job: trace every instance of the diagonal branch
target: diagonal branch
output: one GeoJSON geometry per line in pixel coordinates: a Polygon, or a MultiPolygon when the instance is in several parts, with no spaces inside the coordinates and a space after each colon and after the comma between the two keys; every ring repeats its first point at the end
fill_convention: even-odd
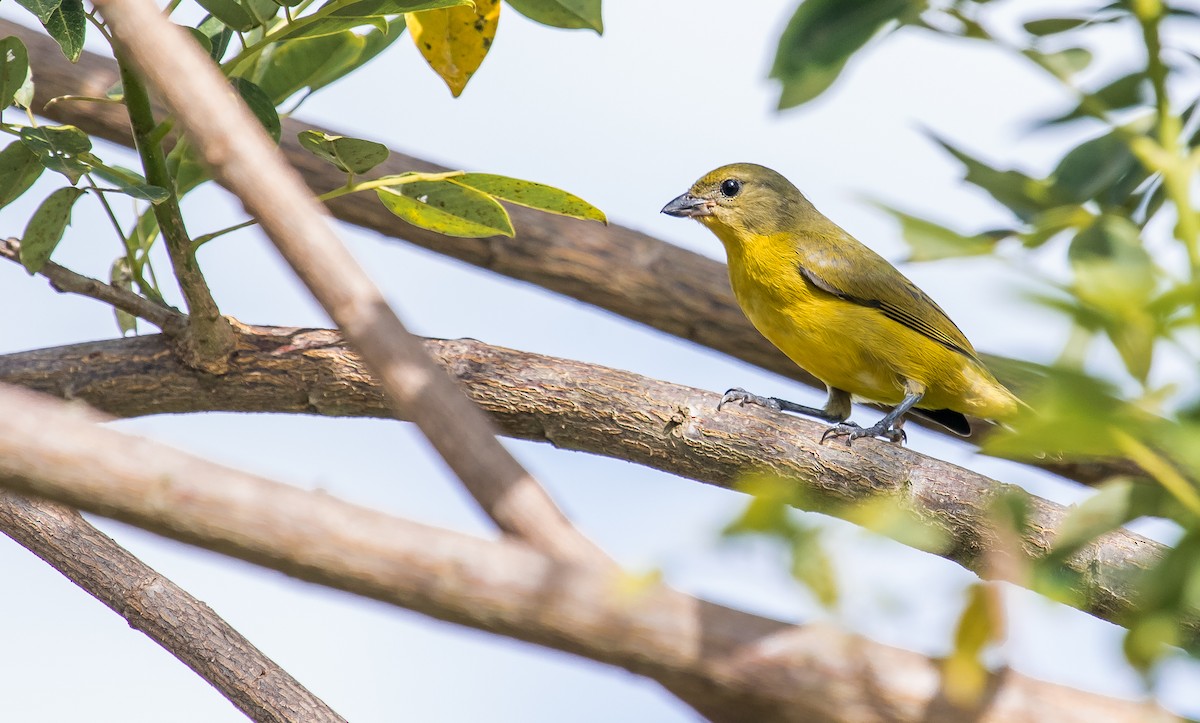
{"type": "MultiPolygon", "coordinates": [[[[988,553],[999,548],[988,519],[993,499],[1014,487],[894,445],[864,441],[851,448],[818,444],[822,425],[764,411],[731,409],[715,414],[717,395],[600,366],[495,347],[473,340],[426,340],[426,348],[507,435],[634,462],[710,484],[733,488],[747,473],[767,469],[797,483],[806,502],[835,514],[882,494],[894,495],[897,503],[945,532],[949,542],[938,553],[980,574],[986,574],[988,553]]],[[[164,353],[164,340],[152,336],[68,346],[0,357],[0,381],[86,402],[112,415],[123,416],[220,410],[381,417],[395,414],[377,385],[335,331],[239,326],[238,350],[227,375],[215,381],[191,371],[164,353]]],[[[1066,563],[1078,577],[1078,608],[1118,624],[1134,608],[1138,575],[1158,563],[1165,549],[1159,544],[1123,529],[1097,539],[1066,563]]],[[[1032,558],[1046,555],[1068,510],[1051,502],[1031,496],[1023,544],[1032,558]]],[[[1186,623],[1193,640],[1200,636],[1200,617],[1186,623]]]]}
{"type": "Polygon", "coordinates": [[[0,484],[23,493],[44,496],[273,568],[302,579],[373,597],[439,618],[578,654],[649,676],[713,709],[743,720],[778,721],[892,720],[903,721],[1150,721],[1174,719],[1159,708],[1054,686],[1009,671],[992,676],[983,697],[971,711],[955,708],[939,694],[939,666],[929,659],[820,625],[793,626],[704,602],[656,583],[633,591],[612,566],[584,567],[547,557],[519,543],[491,542],[394,518],[379,512],[226,468],[168,447],[97,425],[99,416],[26,391],[0,386],[0,484]]]}
{"type": "MultiPolygon", "coordinates": [[[[174,308],[162,305],[128,290],[81,275],[52,261],[46,261],[39,274],[47,278],[54,289],[60,292],[77,294],[98,300],[158,326],[169,336],[178,336],[186,325],[187,317],[174,308]]],[[[20,241],[15,238],[0,238],[0,257],[19,263],[20,241]]]]}
{"type": "Polygon", "coordinates": [[[229,92],[226,80],[182,28],[169,22],[150,0],[98,0],[96,4],[110,27],[120,56],[128,58],[165,101],[216,179],[238,196],[319,302],[358,349],[399,410],[412,419],[500,528],[560,557],[610,565],[605,555],[570,524],[537,482],[500,444],[488,419],[429,358],[388,305],[376,287],[333,232],[325,209],[313,196],[294,169],[288,166],[247,108],[229,92]]]}
{"type": "MultiPolygon", "coordinates": [[[[337,218],[466,262],[608,310],[651,327],[822,389],[823,385],[791,362],[750,325],[732,297],[725,265],[617,224],[603,227],[516,207],[508,208],[518,234],[512,239],[457,239],[403,224],[374,199],[360,193],[332,200],[328,208],[337,218]]],[[[0,19],[0,34],[16,34],[26,43],[37,74],[38,105],[54,96],[100,94],[116,80],[116,66],[111,60],[85,51],[76,66],[69,63],[47,35],[0,19]]],[[[62,102],[41,111],[56,121],[75,124],[89,132],[117,143],[129,144],[128,124],[118,106],[62,102]]],[[[311,187],[321,193],[344,184],[344,174],[300,147],[296,134],[315,125],[292,118],[284,118],[281,149],[311,187]]],[[[1077,460],[1044,462],[1045,469],[1086,484],[1096,484],[1117,474],[1140,474],[1138,468],[1118,460],[1077,460]]],[[[390,158],[377,169],[383,176],[411,171],[440,172],[448,168],[392,150],[390,158]]],[[[345,135],[342,131],[325,129],[330,134],[345,135]]]]}
{"type": "Polygon", "coordinates": [[[300,684],[203,603],[149,567],[83,519],[75,510],[42,500],[32,499],[7,491],[0,491],[0,530],[83,588],[179,659],[219,691],[251,719],[263,723],[345,721],[339,715],[300,684]]]}

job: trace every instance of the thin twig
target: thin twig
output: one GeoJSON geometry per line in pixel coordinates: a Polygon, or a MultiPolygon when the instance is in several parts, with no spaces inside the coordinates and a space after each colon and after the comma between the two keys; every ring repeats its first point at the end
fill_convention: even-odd
{"type": "MultiPolygon", "coordinates": [[[[48,261],[39,273],[50,281],[52,287],[60,292],[77,294],[98,300],[157,326],[170,336],[178,336],[186,325],[187,317],[176,309],[156,303],[130,291],[72,271],[52,261],[48,261]]],[[[19,264],[20,241],[15,238],[0,239],[0,256],[19,264]]]]}
{"type": "Polygon", "coordinates": [[[493,426],[432,361],[387,304],[383,296],[333,232],[328,214],[281,155],[246,107],[228,91],[227,82],[197,44],[189,42],[185,32],[162,17],[151,0],[104,0],[96,2],[116,39],[120,57],[128,57],[162,97],[218,181],[235,193],[378,377],[400,411],[412,419],[500,528],[555,556],[608,565],[607,557],[569,523],[537,482],[495,438],[493,426]]]}
{"type": "Polygon", "coordinates": [[[0,484],[22,493],[43,496],[270,567],[296,577],[400,605],[428,615],[578,654],[652,677],[732,719],[764,721],[894,720],[899,721],[1144,721],[1172,719],[1159,708],[1050,685],[1010,672],[992,676],[985,694],[971,710],[956,709],[940,696],[938,662],[820,625],[794,626],[701,601],[656,583],[634,588],[613,567],[579,566],[545,556],[524,545],[506,541],[491,542],[403,520],[333,498],[224,467],[152,441],[126,435],[96,423],[100,418],[41,395],[0,385],[0,484]]]}
{"type": "Polygon", "coordinates": [[[0,530],[33,553],[127,620],[130,626],[146,634],[203,678],[251,719],[262,723],[341,722],[342,718],[253,645],[209,607],[148,566],[83,519],[77,511],[50,502],[25,497],[8,491],[0,491],[0,530]]]}

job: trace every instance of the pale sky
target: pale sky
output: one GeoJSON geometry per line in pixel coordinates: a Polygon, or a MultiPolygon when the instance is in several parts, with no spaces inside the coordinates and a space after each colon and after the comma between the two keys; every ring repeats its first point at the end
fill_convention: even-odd
{"type": "MultiPolygon", "coordinates": [[[[460,99],[452,99],[406,37],[348,82],[324,89],[296,115],[454,167],[506,174],[559,185],[600,206],[612,220],[718,259],[720,246],[700,225],[658,215],[663,204],[712,167],[735,161],[763,162],[790,177],[827,215],[891,260],[905,254],[896,225],[868,202],[876,198],[971,231],[992,227],[1003,215],[984,195],[960,182],[960,169],[920,131],[930,127],[985,158],[1046,170],[1067,137],[1029,137],[1028,120],[1066,105],[1062,92],[1024,65],[979,46],[953,44],[910,30],[884,41],[854,63],[828,96],[798,111],[774,112],[776,89],[766,79],[774,47],[795,0],[741,4],[697,0],[687,3],[606,3],[604,37],[536,26],[505,6],[491,54],[460,99]]],[[[341,714],[355,721],[688,721],[695,716],[653,683],[611,667],[431,620],[375,602],[290,580],[282,575],[101,520],[102,529],[209,605],[341,714]]],[[[227,701],[172,657],[19,546],[0,537],[0,565],[8,579],[0,613],[7,622],[0,665],[0,718],[27,721],[235,721],[243,718],[227,701]]],[[[735,386],[815,404],[821,395],[777,377],[561,297],[353,227],[339,231],[414,332],[444,338],[460,337],[602,364],[717,392],[735,386]]],[[[661,569],[670,584],[717,601],[794,621],[823,616],[767,544],[722,544],[718,532],[744,507],[744,497],[628,464],[521,442],[506,442],[586,533],[633,570],[661,569]]],[[[385,421],[225,414],[133,420],[116,425],[229,463],[406,517],[480,535],[493,531],[409,425],[385,421]]],[[[879,641],[932,654],[944,654],[971,575],[955,565],[830,520],[827,525],[845,600],[838,621],[879,641]]],[[[996,659],[1034,676],[1112,695],[1136,696],[1141,684],[1120,657],[1121,629],[1021,591],[1010,593],[1011,637],[996,659]]],[[[980,349],[1047,361],[1056,353],[1066,324],[1018,301],[1014,275],[997,263],[974,260],[905,267],[905,272],[935,297],[980,349]]],[[[316,326],[330,323],[255,230],[206,245],[199,258],[224,312],[249,323],[316,326]]],[[[113,337],[112,312],[96,302],[58,295],[10,263],[0,267],[0,305],[23,312],[0,317],[0,353],[113,337]]],[[[909,445],[1068,504],[1087,491],[1014,464],[978,457],[965,445],[913,428],[909,445]]],[[[95,202],[83,198],[56,260],[91,276],[105,276],[118,245],[95,202]]],[[[218,189],[189,195],[184,209],[194,235],[241,220],[239,205],[218,189]]],[[[1164,701],[1182,712],[1200,716],[1198,665],[1180,662],[1164,670],[1164,701]]],[[[32,210],[61,180],[48,174],[18,202],[0,211],[0,233],[18,235],[32,210]]],[[[134,167],[130,153],[105,144],[97,149],[104,159],[134,167]]],[[[1126,38],[1105,44],[1120,60],[1134,50],[1126,38]]],[[[0,14],[28,24],[33,17],[6,3],[0,14]]]]}

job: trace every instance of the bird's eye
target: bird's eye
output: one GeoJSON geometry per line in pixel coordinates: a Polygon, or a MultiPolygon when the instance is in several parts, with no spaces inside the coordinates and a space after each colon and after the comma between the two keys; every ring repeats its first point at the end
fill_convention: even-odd
{"type": "Polygon", "coordinates": [[[742,182],[739,180],[731,178],[723,181],[720,186],[721,193],[726,197],[731,198],[736,196],[742,188],[742,182]]]}

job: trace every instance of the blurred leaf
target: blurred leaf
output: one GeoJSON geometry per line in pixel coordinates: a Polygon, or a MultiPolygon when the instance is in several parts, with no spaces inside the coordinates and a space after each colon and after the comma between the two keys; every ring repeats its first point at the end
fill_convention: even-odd
{"type": "Polygon", "coordinates": [[[601,14],[601,0],[508,0],[508,4],[520,13],[534,21],[549,26],[568,29],[591,29],[599,34],[603,34],[603,24],[601,14]]]}
{"type": "Polygon", "coordinates": [[[1120,313],[1131,307],[1142,308],[1155,288],[1157,268],[1141,243],[1139,228],[1128,219],[1114,214],[1103,214],[1076,235],[1068,248],[1068,258],[1076,275],[1074,288],[1081,298],[1098,307],[1120,313]]]}
{"type": "Polygon", "coordinates": [[[273,101],[261,87],[245,78],[235,77],[230,80],[232,85],[275,143],[279,142],[281,135],[281,123],[273,101]]]}
{"type": "Polygon", "coordinates": [[[65,56],[73,63],[77,61],[83,49],[87,23],[85,11],[81,0],[61,0],[45,18],[40,18],[48,34],[57,42],[65,56]]]}
{"type": "Polygon", "coordinates": [[[837,515],[863,528],[923,551],[937,553],[947,550],[952,541],[946,531],[924,519],[901,501],[897,495],[878,495],[838,510],[837,515]]]}
{"type": "Polygon", "coordinates": [[[313,130],[307,130],[300,133],[298,137],[302,147],[317,156],[331,163],[344,172],[358,174],[365,173],[386,160],[390,153],[389,149],[382,144],[371,141],[329,134],[313,130]]]}
{"type": "Polygon", "coordinates": [[[1026,55],[1049,66],[1054,72],[1063,76],[1071,76],[1087,67],[1090,63],[1093,57],[1090,51],[1083,48],[1076,47],[1046,54],[1034,49],[1028,49],[1021,51],[1026,55]]]}
{"type": "Polygon", "coordinates": [[[1142,616],[1130,625],[1123,642],[1123,647],[1127,661],[1135,668],[1145,674],[1157,661],[1180,643],[1180,627],[1177,617],[1169,613],[1142,616]]]}
{"type": "Polygon", "coordinates": [[[950,702],[964,709],[975,708],[986,689],[989,673],[982,660],[982,653],[989,644],[1003,638],[1003,616],[999,589],[990,583],[980,582],[967,589],[967,601],[959,620],[955,633],[953,652],[943,661],[943,689],[950,702]]]}
{"type": "Polygon", "coordinates": [[[197,0],[197,3],[225,25],[238,32],[246,32],[263,25],[277,14],[280,6],[271,0],[197,0]]]}
{"type": "Polygon", "coordinates": [[[1021,220],[1028,222],[1042,210],[1063,204],[1061,200],[1047,181],[1037,180],[1015,170],[998,170],[967,154],[935,135],[930,134],[933,139],[966,166],[966,181],[986,191],[996,200],[1008,208],[1021,220]]]}
{"type": "Polygon", "coordinates": [[[1053,543],[1053,551],[1047,560],[1057,564],[1073,555],[1094,539],[1118,528],[1132,520],[1149,515],[1162,515],[1165,493],[1161,486],[1134,481],[1127,478],[1118,478],[1104,483],[1098,487],[1096,492],[1082,502],[1069,508],[1066,516],[1057,528],[1053,543]]]}
{"type": "Polygon", "coordinates": [[[823,607],[832,609],[838,602],[838,588],[831,561],[821,542],[821,529],[812,527],[797,527],[793,532],[791,550],[792,561],[791,570],[793,577],[807,587],[823,607]]]}
{"type": "Polygon", "coordinates": [[[215,62],[219,62],[224,56],[233,35],[233,30],[226,25],[213,15],[208,15],[196,28],[209,39],[210,56],[215,62]]]}
{"type": "MultiPolygon", "coordinates": [[[[1089,94],[1095,100],[1111,111],[1120,110],[1145,103],[1148,84],[1144,71],[1136,71],[1114,80],[1089,94]]],[[[1067,113],[1041,121],[1039,125],[1050,125],[1063,123],[1092,116],[1081,103],[1067,113]]]]}
{"type": "Polygon", "coordinates": [[[72,125],[56,126],[24,127],[20,129],[20,139],[37,157],[46,168],[63,174],[74,185],[84,173],[92,169],[85,159],[92,146],[88,135],[72,125]]]}
{"type": "Polygon", "coordinates": [[[6,206],[29,189],[45,169],[37,156],[22,141],[13,141],[0,152],[0,208],[6,206]]]}
{"type": "Polygon", "coordinates": [[[480,238],[501,235],[512,237],[514,233],[508,216],[501,205],[484,193],[443,181],[420,181],[377,190],[379,198],[392,213],[414,225],[449,236],[480,238]]]}
{"type": "Polygon", "coordinates": [[[22,41],[14,35],[0,39],[0,109],[9,107],[12,103],[15,96],[21,89],[30,73],[27,51],[22,41]]]}
{"type": "Polygon", "coordinates": [[[1026,22],[1024,26],[1025,30],[1034,36],[1046,36],[1065,32],[1080,27],[1088,22],[1088,18],[1047,18],[1026,22]]]}
{"type": "Polygon", "coordinates": [[[1008,421],[1009,427],[999,429],[985,440],[981,448],[988,454],[1018,460],[1041,460],[1056,456],[1106,458],[1116,454],[1115,429],[1139,429],[1149,424],[1148,417],[1122,401],[1109,383],[1083,373],[1065,368],[1046,367],[1044,379],[1024,392],[1023,398],[1030,406],[1019,411],[1016,417],[1008,421]]]}
{"type": "Polygon", "coordinates": [[[205,53],[211,57],[213,49],[212,41],[208,36],[198,29],[186,26],[180,26],[192,36],[195,41],[199,44],[205,53]]]}
{"type": "Polygon", "coordinates": [[[575,195],[548,185],[493,174],[475,173],[467,173],[447,179],[452,183],[473,188],[483,192],[495,198],[526,207],[583,220],[592,220],[607,223],[606,215],[597,208],[575,195]]]}
{"type": "MultiPolygon", "coordinates": [[[[121,256],[114,260],[110,268],[110,284],[115,287],[131,291],[133,287],[132,276],[127,257],[121,256]]],[[[126,336],[130,332],[137,332],[137,318],[122,309],[114,307],[115,318],[122,336],[126,336]]]]}
{"type": "Polygon", "coordinates": [[[798,106],[815,98],[832,85],[852,55],[862,47],[881,29],[894,21],[906,22],[917,17],[926,7],[926,0],[806,0],[800,4],[782,34],[770,76],[783,84],[778,107],[782,109],[798,106]]]}
{"type": "Polygon", "coordinates": [[[39,272],[50,258],[70,221],[72,206],[85,191],[74,187],[60,188],[45,199],[30,219],[21,238],[20,253],[20,261],[31,275],[39,272]]]}
{"type": "Polygon", "coordinates": [[[1090,225],[1094,220],[1095,216],[1079,205],[1067,205],[1050,208],[1035,215],[1029,222],[1030,229],[1020,235],[1023,244],[1029,248],[1039,247],[1062,232],[1073,228],[1077,229],[1090,225]]]}
{"type": "Polygon", "coordinates": [[[182,197],[209,179],[208,171],[199,160],[193,147],[187,139],[183,138],[177,142],[175,146],[168,154],[166,159],[168,171],[175,184],[176,195],[182,197]]]}
{"type": "Polygon", "coordinates": [[[148,201],[155,204],[165,201],[169,196],[168,191],[161,187],[150,184],[139,174],[131,170],[119,167],[96,166],[92,171],[93,174],[115,185],[125,194],[137,199],[148,201]]]}
{"type": "Polygon", "coordinates": [[[998,238],[984,234],[966,236],[928,220],[911,215],[881,203],[875,203],[877,207],[893,216],[900,222],[903,237],[910,249],[909,261],[927,261],[987,254],[993,250],[998,238]]]}
{"type": "Polygon", "coordinates": [[[1135,187],[1149,175],[1129,148],[1128,143],[1119,135],[1117,130],[1112,131],[1078,145],[1065,155],[1052,175],[1055,194],[1074,203],[1080,203],[1095,198],[1133,172],[1136,178],[1135,187]]]}
{"type": "Polygon", "coordinates": [[[471,77],[481,65],[494,39],[498,23],[500,8],[499,0],[475,0],[475,7],[457,7],[409,13],[406,19],[415,44],[422,55],[448,86],[453,96],[459,97],[471,77]]]}
{"type": "Polygon", "coordinates": [[[789,517],[791,507],[797,504],[797,485],[776,475],[762,474],[752,474],[738,481],[736,486],[737,490],[750,496],[750,500],[743,512],[739,517],[725,527],[721,534],[728,536],[752,533],[766,534],[786,539],[792,538],[794,526],[789,517]]]}

